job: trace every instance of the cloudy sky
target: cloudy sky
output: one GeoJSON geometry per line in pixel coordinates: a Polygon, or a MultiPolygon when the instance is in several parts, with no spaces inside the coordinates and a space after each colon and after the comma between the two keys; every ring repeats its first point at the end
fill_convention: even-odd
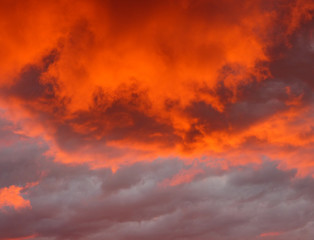
{"type": "Polygon", "coordinates": [[[314,240],[314,2],[310,0],[240,0],[46,0],[0,0],[0,240],[160,240],[314,240]]]}

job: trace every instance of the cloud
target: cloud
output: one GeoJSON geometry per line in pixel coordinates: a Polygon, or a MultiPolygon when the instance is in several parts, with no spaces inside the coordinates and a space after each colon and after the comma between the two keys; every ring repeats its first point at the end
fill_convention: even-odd
{"type": "Polygon", "coordinates": [[[40,135],[54,143],[53,150],[62,162],[89,162],[95,166],[108,165],[118,165],[111,162],[127,162],[135,158],[139,160],[151,157],[178,155],[182,156],[201,155],[208,149],[214,153],[236,149],[249,138],[265,139],[258,133],[243,133],[248,129],[263,124],[269,124],[270,119],[285,112],[295,112],[312,103],[311,76],[312,43],[311,30],[311,3],[306,1],[267,3],[260,1],[236,4],[232,1],[226,0],[217,3],[213,1],[154,1],[133,3],[108,1],[104,2],[95,1],[70,4],[64,1],[35,4],[34,2],[5,4],[6,13],[2,17],[5,21],[4,55],[8,57],[1,77],[7,80],[1,83],[2,107],[10,111],[12,120],[22,122],[24,132],[31,136],[40,135]],[[24,22],[23,30],[17,32],[16,22],[24,22]],[[21,8],[26,14],[17,15],[21,8]],[[33,21],[40,23],[34,27],[33,21]]]}
{"type": "Polygon", "coordinates": [[[313,239],[313,171],[314,116],[313,73],[313,2],[305,0],[237,2],[229,0],[139,1],[26,1],[12,2],[3,0],[0,12],[0,45],[0,175],[0,239],[23,239],[56,240],[68,239],[109,240],[138,239],[248,240],[269,239],[276,240],[313,239]]]}
{"type": "Polygon", "coordinates": [[[114,174],[108,169],[91,170],[86,167],[77,167],[63,166],[56,163],[51,166],[47,174],[38,185],[28,190],[28,198],[33,208],[23,212],[12,212],[2,213],[2,224],[1,237],[18,237],[37,233],[38,237],[33,239],[127,239],[145,239],[149,238],[182,239],[186,238],[201,239],[215,238],[220,239],[256,239],[266,232],[282,232],[288,240],[291,234],[304,228],[313,221],[312,204],[313,197],[310,190],[313,186],[313,181],[308,181],[307,178],[295,179],[296,170],[286,171],[278,169],[276,164],[267,162],[255,169],[250,166],[246,166],[225,171],[203,167],[204,172],[199,178],[176,185],[159,185],[164,179],[171,178],[186,168],[192,168],[177,160],[161,160],[150,163],[139,163],[135,165],[122,167],[114,174]],[[15,231],[10,231],[14,225],[15,231]]]}
{"type": "MultiPolygon", "coordinates": [[[[54,158],[44,153],[49,149],[47,143],[39,138],[29,138],[14,132],[12,127],[4,137],[11,135],[12,142],[1,150],[1,176],[6,176],[1,180],[2,190],[14,190],[14,198],[32,207],[19,208],[11,198],[5,198],[7,206],[15,205],[17,209],[5,207],[0,213],[0,239],[20,238],[27,237],[34,239],[143,239],[151,238],[180,239],[190,238],[199,240],[212,238],[225,240],[232,239],[268,239],[294,239],[297,235],[310,240],[312,235],[311,224],[313,220],[313,195],[312,191],[314,181],[311,176],[298,176],[298,169],[284,169],[275,161],[265,160],[260,164],[246,164],[225,169],[208,165],[206,162],[196,161],[192,163],[185,162],[180,159],[158,159],[122,165],[114,172],[109,168],[101,168],[91,169],[87,164],[69,165],[55,162],[54,158]],[[277,232],[281,235],[269,235],[277,232]]],[[[3,129],[9,129],[10,123],[2,120],[3,129]]]]}
{"type": "Polygon", "coordinates": [[[7,206],[9,207],[13,207],[16,209],[24,208],[26,207],[30,207],[30,202],[22,197],[20,196],[20,192],[22,189],[23,188],[19,187],[12,185],[13,186],[2,188],[0,190],[0,209],[7,206]]]}

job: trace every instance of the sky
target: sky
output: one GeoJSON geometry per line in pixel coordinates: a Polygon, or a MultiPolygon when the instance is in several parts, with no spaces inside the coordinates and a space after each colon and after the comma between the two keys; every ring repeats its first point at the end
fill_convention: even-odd
{"type": "Polygon", "coordinates": [[[310,0],[240,0],[45,0],[0,0],[0,240],[147,240],[314,240],[314,2],[310,0]]]}

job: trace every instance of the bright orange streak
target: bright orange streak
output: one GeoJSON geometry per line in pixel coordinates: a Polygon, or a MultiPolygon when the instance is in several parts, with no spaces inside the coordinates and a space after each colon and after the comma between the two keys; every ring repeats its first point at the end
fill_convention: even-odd
{"type": "Polygon", "coordinates": [[[34,234],[29,236],[24,237],[12,238],[8,238],[2,240],[23,240],[32,239],[36,237],[37,235],[38,234],[34,234]]]}
{"type": "Polygon", "coordinates": [[[266,232],[268,233],[264,233],[260,234],[260,237],[267,237],[278,236],[282,234],[281,232],[266,232]]]}
{"type": "Polygon", "coordinates": [[[172,186],[180,185],[180,184],[192,182],[195,176],[204,172],[202,169],[198,168],[191,168],[193,169],[181,170],[180,172],[170,179],[165,180],[161,185],[172,186]]]}

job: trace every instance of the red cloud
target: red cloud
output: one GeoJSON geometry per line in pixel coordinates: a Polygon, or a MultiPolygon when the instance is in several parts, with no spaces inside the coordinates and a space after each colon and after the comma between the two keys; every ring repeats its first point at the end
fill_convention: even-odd
{"type": "Polygon", "coordinates": [[[313,107],[312,95],[313,57],[311,32],[313,3],[305,0],[268,2],[262,1],[196,1],[57,1],[36,2],[32,0],[20,2],[4,2],[1,12],[1,46],[1,67],[0,78],[1,106],[10,111],[9,118],[22,125],[21,131],[29,136],[42,136],[51,143],[51,152],[60,162],[75,163],[89,162],[94,167],[107,165],[117,168],[121,163],[139,161],[160,156],[177,156],[189,158],[211,155],[217,157],[230,158],[233,164],[254,161],[259,158],[261,148],[265,155],[285,160],[293,167],[302,159],[301,168],[310,168],[309,153],[301,153],[304,157],[295,158],[299,148],[309,148],[313,141],[311,130],[312,117],[309,113],[313,107]],[[237,160],[242,153],[250,156],[248,160],[237,160]],[[294,149],[293,153],[284,149],[294,149]]]}

